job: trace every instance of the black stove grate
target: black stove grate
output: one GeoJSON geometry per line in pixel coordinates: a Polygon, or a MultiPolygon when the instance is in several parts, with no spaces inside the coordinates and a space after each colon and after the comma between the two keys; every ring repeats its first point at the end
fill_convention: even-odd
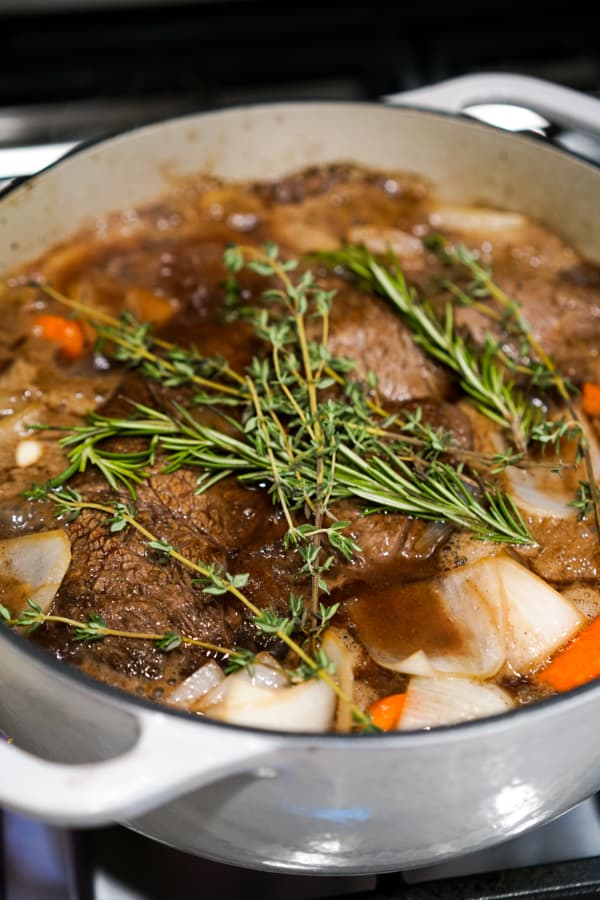
{"type": "Polygon", "coordinates": [[[520,868],[467,877],[446,879],[414,885],[407,885],[402,875],[379,876],[375,890],[338,898],[338,900],[534,900],[572,900],[576,898],[600,896],[600,856],[590,859],[576,860],[563,863],[520,868]]]}

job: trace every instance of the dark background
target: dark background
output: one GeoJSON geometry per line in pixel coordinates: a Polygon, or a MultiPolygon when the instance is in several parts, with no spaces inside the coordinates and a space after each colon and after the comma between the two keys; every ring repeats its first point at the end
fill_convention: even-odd
{"type": "Polygon", "coordinates": [[[600,92],[600,49],[598,33],[584,3],[486,2],[468,0],[405,2],[273,2],[230,0],[181,3],[99,0],[0,0],[0,146],[19,143],[24,137],[33,142],[88,137],[180,111],[208,108],[229,103],[286,98],[368,99],[466,72],[499,70],[534,74],[589,92],[600,92]],[[28,115],[7,125],[7,114],[23,109],[28,115]]]}

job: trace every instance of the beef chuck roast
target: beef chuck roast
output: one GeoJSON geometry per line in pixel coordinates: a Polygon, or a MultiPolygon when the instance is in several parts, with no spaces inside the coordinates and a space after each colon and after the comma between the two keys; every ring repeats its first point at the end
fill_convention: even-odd
{"type": "Polygon", "coordinates": [[[328,347],[335,356],[353,359],[355,364],[351,377],[365,378],[370,371],[377,376],[378,391],[385,400],[400,403],[427,398],[437,400],[447,397],[451,390],[451,380],[447,372],[430,360],[414,342],[408,330],[390,304],[379,298],[354,289],[346,283],[337,281],[336,286],[338,290],[333,302],[331,313],[330,336],[328,347]]]}
{"type": "MultiPolygon", "coordinates": [[[[54,603],[53,613],[85,621],[92,612],[101,615],[110,627],[120,630],[151,633],[175,632],[229,648],[238,644],[242,621],[230,598],[207,595],[194,581],[194,572],[148,546],[146,539],[131,527],[111,535],[104,513],[85,509],[67,528],[72,548],[72,563],[54,603]]],[[[276,516],[265,493],[243,488],[232,478],[200,496],[195,495],[195,474],[184,470],[170,475],[154,475],[138,492],[135,515],[140,524],[190,559],[210,565],[227,566],[228,556],[237,553],[259,527],[263,531],[276,516]]],[[[110,637],[96,643],[73,643],[71,634],[60,625],[39,630],[35,638],[53,649],[55,653],[112,680],[113,672],[136,679],[181,678],[198,666],[206,653],[188,646],[168,656],[148,641],[110,637]]],[[[77,488],[95,502],[113,505],[115,498],[93,473],[78,480],[77,488]]]]}

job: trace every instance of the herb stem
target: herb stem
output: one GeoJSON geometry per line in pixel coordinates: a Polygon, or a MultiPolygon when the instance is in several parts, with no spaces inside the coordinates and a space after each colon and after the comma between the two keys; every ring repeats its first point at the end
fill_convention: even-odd
{"type": "MultiPolygon", "coordinates": [[[[158,641],[165,638],[165,633],[148,633],[114,629],[108,626],[94,625],[94,632],[100,635],[152,641],[158,641]]],[[[181,643],[196,646],[211,652],[230,657],[235,651],[231,649],[180,634],[181,643]]],[[[40,619],[45,623],[51,622],[65,624],[78,629],[84,628],[87,624],[86,622],[59,615],[41,613],[40,619]]],[[[27,627],[19,618],[6,621],[10,626],[27,627]]]]}
{"type": "MultiPolygon", "coordinates": [[[[178,370],[169,360],[162,358],[127,339],[126,332],[127,326],[121,321],[99,310],[65,296],[49,285],[35,283],[35,287],[42,291],[52,298],[83,316],[86,320],[98,322],[111,328],[110,340],[150,362],[157,363],[174,373],[178,370]],[[119,334],[125,330],[125,337],[119,334]]],[[[189,379],[200,386],[220,391],[231,396],[241,397],[240,391],[228,385],[193,374],[189,379]]],[[[173,351],[177,349],[176,345],[154,336],[152,340],[154,344],[168,351],[173,351]]],[[[245,382],[245,378],[226,365],[223,370],[226,374],[241,385],[245,382]]]]}

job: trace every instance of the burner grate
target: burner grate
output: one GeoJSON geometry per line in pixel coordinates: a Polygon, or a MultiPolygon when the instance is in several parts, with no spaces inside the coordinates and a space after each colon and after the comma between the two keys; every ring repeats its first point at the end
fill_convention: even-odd
{"type": "Polygon", "coordinates": [[[379,876],[375,890],[338,898],[338,900],[534,900],[571,900],[575,898],[600,897],[600,856],[590,859],[576,860],[563,863],[521,868],[413,885],[407,885],[401,875],[379,876]]]}

